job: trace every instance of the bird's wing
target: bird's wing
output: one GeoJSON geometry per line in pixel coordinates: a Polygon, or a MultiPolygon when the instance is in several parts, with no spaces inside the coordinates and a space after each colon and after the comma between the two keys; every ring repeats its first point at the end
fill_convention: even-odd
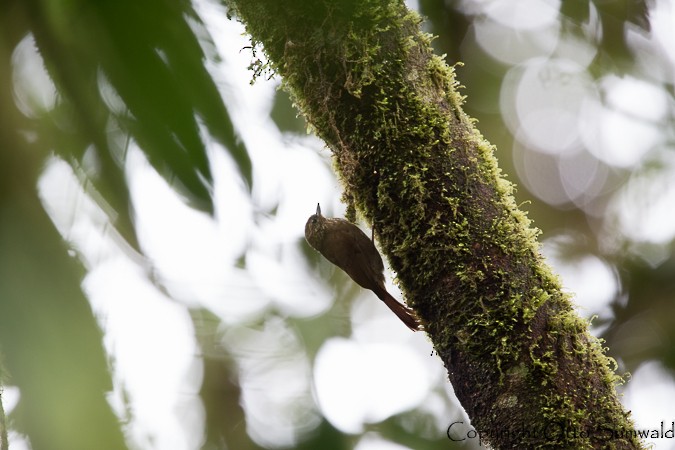
{"type": "Polygon", "coordinates": [[[329,255],[324,255],[333,263],[344,270],[356,283],[365,288],[375,290],[384,280],[383,274],[384,266],[380,255],[371,240],[355,225],[350,224],[355,230],[348,227],[343,226],[332,229],[327,235],[324,247],[330,247],[329,255]]]}

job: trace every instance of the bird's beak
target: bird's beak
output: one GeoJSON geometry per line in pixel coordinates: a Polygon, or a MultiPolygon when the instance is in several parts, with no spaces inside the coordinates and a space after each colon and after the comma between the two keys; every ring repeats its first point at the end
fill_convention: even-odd
{"type": "Polygon", "coordinates": [[[317,215],[321,216],[321,210],[320,205],[321,204],[317,203],[316,214],[317,215]]]}

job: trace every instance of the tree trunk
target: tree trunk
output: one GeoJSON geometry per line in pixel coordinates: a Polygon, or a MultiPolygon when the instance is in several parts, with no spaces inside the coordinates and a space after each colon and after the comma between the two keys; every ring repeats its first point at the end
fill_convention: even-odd
{"type": "MultiPolygon", "coordinates": [[[[484,442],[496,448],[640,448],[641,444],[630,432],[634,427],[616,397],[614,362],[603,354],[600,343],[588,333],[587,322],[577,317],[557,278],[541,258],[535,230],[514,202],[511,184],[501,176],[490,144],[482,137],[461,107],[463,100],[452,70],[430,48],[430,36],[420,32],[420,17],[396,0],[229,0],[232,10],[245,24],[255,45],[264,47],[271,69],[277,72],[310,124],[331,149],[345,190],[344,197],[371,221],[381,247],[395,271],[408,303],[418,312],[460,400],[484,442]]],[[[259,71],[266,66],[253,64],[259,71]]]]}

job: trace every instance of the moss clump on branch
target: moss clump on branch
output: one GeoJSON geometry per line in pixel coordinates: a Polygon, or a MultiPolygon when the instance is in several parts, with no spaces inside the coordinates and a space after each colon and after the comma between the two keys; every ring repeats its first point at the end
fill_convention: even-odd
{"type": "MultiPolygon", "coordinates": [[[[497,448],[605,448],[604,436],[594,432],[601,428],[630,429],[632,425],[617,400],[614,387],[618,381],[611,360],[604,355],[600,343],[589,335],[587,323],[577,317],[559,282],[539,254],[538,232],[514,202],[512,184],[500,173],[492,146],[483,138],[461,108],[464,99],[459,93],[454,70],[431,52],[431,36],[420,31],[420,18],[400,1],[327,1],[230,0],[256,45],[261,45],[295,102],[313,128],[332,150],[347,200],[372,223],[381,246],[397,276],[407,300],[419,313],[460,399],[477,430],[497,448]],[[558,435],[499,433],[525,425],[543,431],[552,423],[577,432],[558,435]]],[[[616,448],[640,448],[637,440],[628,438],[612,441],[616,448]]]]}

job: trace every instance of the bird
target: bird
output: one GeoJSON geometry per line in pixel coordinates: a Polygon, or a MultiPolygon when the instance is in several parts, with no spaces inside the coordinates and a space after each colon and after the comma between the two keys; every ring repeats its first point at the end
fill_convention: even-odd
{"type": "Polygon", "coordinates": [[[413,331],[421,330],[422,326],[418,317],[412,309],[396,300],[385,288],[384,265],[381,257],[372,240],[358,227],[345,219],[324,217],[321,213],[320,204],[317,204],[316,213],[310,216],[305,225],[305,237],[310,246],[322,254],[325,258],[348,274],[352,280],[362,287],[371,290],[407,327],[413,331]]]}

